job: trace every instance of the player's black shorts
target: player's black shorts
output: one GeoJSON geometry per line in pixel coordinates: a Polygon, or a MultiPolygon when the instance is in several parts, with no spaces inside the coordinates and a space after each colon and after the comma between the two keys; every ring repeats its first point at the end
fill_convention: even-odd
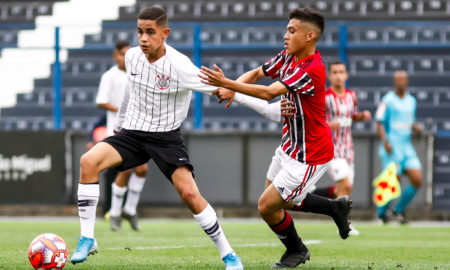
{"type": "Polygon", "coordinates": [[[193,172],[193,167],[190,163],[184,142],[179,129],[167,132],[148,132],[122,129],[118,134],[106,138],[102,141],[111,145],[118,151],[122,158],[123,163],[116,168],[122,171],[133,168],[142,164],[146,163],[152,158],[166,178],[172,181],[172,174],[179,166],[185,166],[193,172]]]}

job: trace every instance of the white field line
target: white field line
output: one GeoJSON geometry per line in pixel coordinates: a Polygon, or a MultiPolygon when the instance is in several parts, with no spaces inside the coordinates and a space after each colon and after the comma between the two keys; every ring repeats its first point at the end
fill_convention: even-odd
{"type": "MultiPolygon", "coordinates": [[[[130,249],[139,250],[152,250],[171,249],[194,248],[203,248],[211,246],[209,245],[175,245],[173,246],[145,246],[129,248],[130,249]]],[[[233,247],[272,247],[280,246],[280,244],[268,243],[250,243],[248,244],[233,244],[233,247]]],[[[319,240],[306,240],[303,244],[310,245],[315,244],[319,244],[323,241],[319,240]]],[[[127,247],[123,247],[119,248],[118,247],[114,247],[112,248],[105,248],[105,250],[119,250],[128,249],[127,247]]]]}

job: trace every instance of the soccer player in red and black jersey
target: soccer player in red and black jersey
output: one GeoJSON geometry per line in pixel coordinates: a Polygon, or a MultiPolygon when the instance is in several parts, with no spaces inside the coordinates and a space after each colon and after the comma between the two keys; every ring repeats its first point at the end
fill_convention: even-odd
{"type": "MultiPolygon", "coordinates": [[[[371,120],[371,114],[367,110],[359,112],[357,106],[357,97],[356,93],[345,86],[348,76],[345,64],[340,61],[335,61],[328,64],[328,75],[331,85],[326,91],[325,97],[327,122],[332,131],[335,151],[334,158],[331,163],[328,172],[336,184],[331,186],[316,189],[313,193],[319,195],[327,197],[334,198],[345,195],[351,196],[352,187],[354,178],[354,152],[351,127],[353,121],[366,121],[371,120]]],[[[353,226],[350,235],[359,235],[359,233],[353,226]]]]}
{"type": "Polygon", "coordinates": [[[285,209],[324,214],[331,216],[338,226],[340,235],[343,239],[347,238],[350,231],[348,217],[352,203],[347,195],[335,200],[330,200],[307,192],[327,169],[334,155],[334,149],[332,140],[331,131],[327,124],[325,114],[325,88],[326,76],[320,53],[316,48],[316,44],[324,29],[324,15],[311,8],[293,9],[289,15],[289,21],[284,39],[285,43],[284,50],[263,65],[242,75],[235,81],[226,78],[220,68],[215,65],[213,70],[202,67],[200,76],[204,83],[227,89],[219,89],[217,93],[220,99],[229,99],[226,92],[230,90],[263,99],[270,100],[279,96],[286,98],[293,103],[293,116],[285,118],[281,145],[276,150],[267,174],[266,187],[258,202],[258,209],[261,216],[275,233],[286,247],[286,252],[272,268],[293,268],[309,259],[311,255],[297,233],[290,215],[285,209]],[[266,75],[278,80],[269,86],[253,84],[266,75]]]}

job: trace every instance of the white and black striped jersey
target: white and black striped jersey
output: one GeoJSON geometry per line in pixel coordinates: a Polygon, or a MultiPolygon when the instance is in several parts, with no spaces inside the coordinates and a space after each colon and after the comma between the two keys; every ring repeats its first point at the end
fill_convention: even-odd
{"type": "Polygon", "coordinates": [[[135,47],[128,50],[125,57],[126,67],[128,78],[128,86],[121,104],[115,128],[117,131],[122,128],[130,130],[138,130],[148,132],[164,132],[174,130],[180,127],[187,115],[190,104],[192,93],[191,91],[197,91],[211,94],[218,87],[203,84],[198,76],[199,70],[191,61],[188,57],[179,52],[165,43],[166,53],[163,57],[152,63],[149,62],[140,47],[135,47]]]}

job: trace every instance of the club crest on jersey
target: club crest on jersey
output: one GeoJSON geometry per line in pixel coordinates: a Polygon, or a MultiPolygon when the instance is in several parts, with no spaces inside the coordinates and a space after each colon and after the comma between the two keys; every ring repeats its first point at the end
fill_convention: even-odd
{"type": "Polygon", "coordinates": [[[170,82],[170,78],[163,75],[157,75],[157,79],[156,86],[161,90],[166,90],[169,86],[170,82]]]}

